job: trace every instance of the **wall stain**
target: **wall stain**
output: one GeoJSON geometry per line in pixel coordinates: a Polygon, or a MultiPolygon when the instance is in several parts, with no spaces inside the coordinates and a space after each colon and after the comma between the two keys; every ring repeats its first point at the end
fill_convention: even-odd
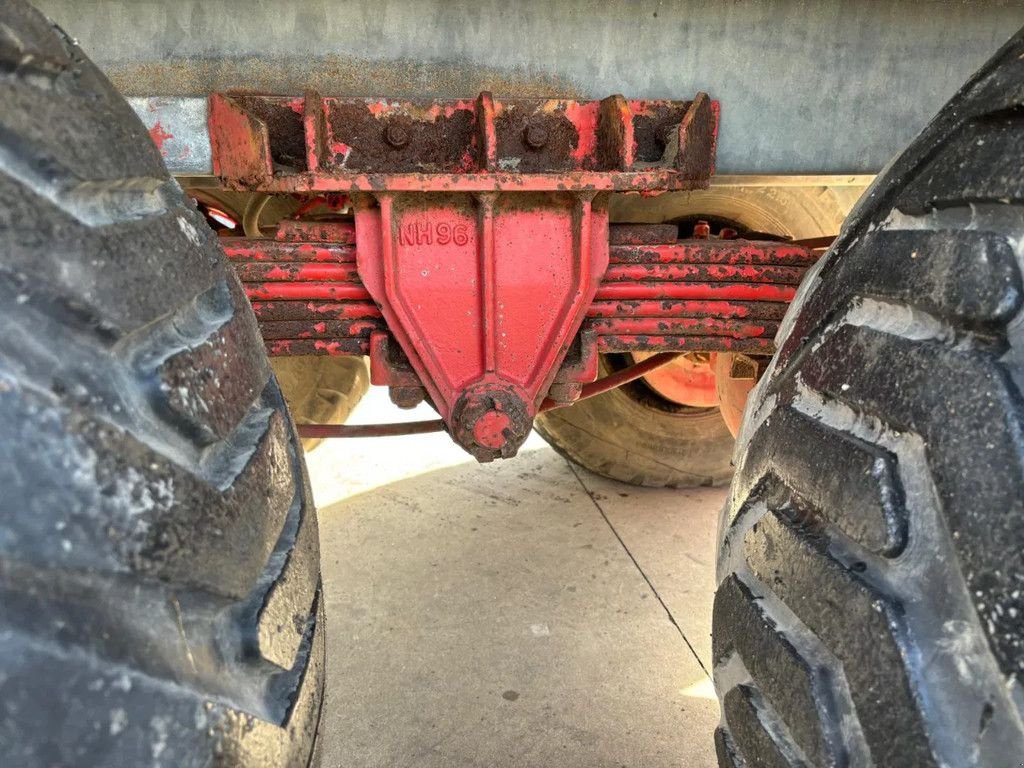
{"type": "Polygon", "coordinates": [[[582,98],[579,85],[570,80],[546,73],[488,67],[471,62],[425,62],[399,59],[376,61],[337,55],[311,57],[172,58],[159,61],[110,61],[104,63],[105,74],[122,94],[129,96],[203,96],[212,91],[241,89],[283,95],[299,95],[310,89],[332,96],[382,96],[399,99],[463,98],[487,90],[499,98],[522,98],[537,97],[582,98]]]}

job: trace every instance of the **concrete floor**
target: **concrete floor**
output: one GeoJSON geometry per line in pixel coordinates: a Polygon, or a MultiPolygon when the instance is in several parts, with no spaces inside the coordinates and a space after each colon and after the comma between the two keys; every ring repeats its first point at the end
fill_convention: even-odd
{"type": "MultiPolygon", "coordinates": [[[[534,434],[517,459],[479,466],[441,434],[324,444],[307,457],[319,511],[328,622],[328,694],[324,721],[324,767],[539,766],[563,768],[714,766],[712,733],[719,708],[708,677],[715,526],[725,489],[674,491],[640,489],[608,481],[567,464],[534,434]]],[[[351,423],[432,417],[432,412],[396,412],[381,389],[373,389],[351,418],[351,423]]]]}

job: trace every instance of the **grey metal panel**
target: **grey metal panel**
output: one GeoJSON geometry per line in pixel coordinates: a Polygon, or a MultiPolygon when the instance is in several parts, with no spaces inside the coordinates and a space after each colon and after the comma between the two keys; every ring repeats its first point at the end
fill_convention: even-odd
{"type": "Polygon", "coordinates": [[[702,89],[723,102],[719,171],[726,173],[868,173],[876,171],[908,141],[976,68],[1024,23],[1023,0],[615,0],[343,0],[169,0],[160,3],[129,0],[38,0],[38,5],[74,35],[127,95],[200,95],[213,89],[244,88],[299,94],[309,86],[326,93],[428,98],[471,95],[484,88],[501,95],[559,95],[600,97],[616,92],[639,98],[686,97],[702,89]]]}
{"type": "Polygon", "coordinates": [[[176,175],[207,175],[212,173],[212,160],[210,140],[207,126],[208,106],[207,99],[202,97],[129,97],[128,102],[140,117],[158,145],[169,170],[176,175]]]}

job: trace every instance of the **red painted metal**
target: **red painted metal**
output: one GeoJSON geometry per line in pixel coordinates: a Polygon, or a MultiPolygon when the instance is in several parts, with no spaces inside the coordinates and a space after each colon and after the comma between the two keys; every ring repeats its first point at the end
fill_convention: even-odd
{"type": "Polygon", "coordinates": [[[513,454],[528,434],[532,420],[582,320],[607,265],[606,208],[594,209],[590,196],[546,195],[459,196],[440,207],[436,201],[379,196],[377,207],[358,199],[356,211],[359,270],[366,286],[442,417],[454,426],[456,439],[481,459],[513,454]]]}
{"type": "MultiPolygon", "coordinates": [[[[307,438],[355,437],[376,437],[421,434],[442,431],[446,428],[446,422],[441,419],[383,424],[355,425],[305,424],[296,426],[300,437],[307,438]]],[[[599,395],[650,374],[676,360],[678,353],[662,353],[583,386],[578,399],[585,399],[599,395]]],[[[541,404],[540,412],[564,406],[560,401],[547,399],[541,404]]],[[[492,431],[491,436],[497,434],[492,431]]]]}
{"type": "MultiPolygon", "coordinates": [[[[714,363],[717,353],[698,353],[689,355],[679,355],[670,364],[660,367],[644,376],[644,382],[660,396],[676,404],[700,408],[711,408],[719,405],[714,363]]],[[[631,356],[636,360],[644,360],[656,353],[642,352],[634,352],[631,356]]]]}
{"type": "Polygon", "coordinates": [[[750,393],[765,370],[768,358],[753,358],[737,354],[718,354],[714,362],[714,371],[720,411],[728,429],[735,437],[739,432],[746,403],[750,393]]]}
{"type": "MultiPolygon", "coordinates": [[[[801,275],[815,260],[807,249],[785,243],[711,240],[603,247],[591,236],[591,253],[600,252],[601,265],[610,262],[598,287],[599,268],[590,270],[594,297],[585,304],[572,268],[553,278],[551,263],[535,282],[505,293],[516,281],[497,280],[500,289],[484,297],[477,243],[469,243],[472,221],[429,217],[433,233],[446,222],[454,242],[455,224],[464,223],[465,243],[433,252],[427,247],[410,249],[416,230],[403,242],[401,224],[391,222],[400,249],[391,256],[409,269],[391,271],[399,286],[388,294],[379,209],[371,208],[368,248],[359,236],[359,265],[353,265],[355,231],[345,226],[303,229],[308,235],[340,237],[345,243],[298,242],[288,237],[269,239],[223,238],[225,251],[239,269],[271,354],[370,354],[372,383],[389,386],[394,403],[409,408],[428,398],[446,408],[448,428],[485,457],[511,451],[507,434],[515,429],[514,418],[530,419],[540,410],[567,405],[584,395],[597,374],[597,352],[714,352],[771,355],[774,349],[772,340],[801,275]],[[416,354],[430,355],[440,345],[445,387],[459,395],[447,401],[429,387],[406,350],[408,344],[416,354]],[[543,301],[561,284],[576,319],[569,323],[544,323],[543,301]],[[547,344],[537,344],[545,327],[580,331],[547,344]],[[416,328],[417,339],[394,344],[394,328],[416,328]],[[373,301],[358,267],[363,269],[383,292],[373,301]],[[546,371],[548,379],[533,378],[531,395],[522,383],[536,370],[546,371]],[[444,356],[445,344],[460,351],[462,360],[444,356]],[[412,300],[402,294],[402,281],[413,281],[412,300]],[[547,359],[536,356],[537,347],[557,348],[547,359]],[[501,312],[474,312],[486,303],[501,312]],[[397,306],[409,314],[402,315],[387,308],[397,306]]],[[[705,377],[693,376],[679,388],[658,379],[671,376],[676,364],[651,375],[651,385],[675,401],[696,406],[714,405],[705,377]]],[[[748,385],[714,380],[716,394],[729,387],[723,411],[737,424],[748,385]]],[[[501,257],[507,265],[528,245],[513,239],[504,240],[510,250],[501,257]]],[[[364,429],[352,433],[324,427],[316,435],[393,434],[364,429]]],[[[576,264],[569,244],[561,265],[576,264]]],[[[292,222],[280,225],[285,232],[298,231],[292,222]]],[[[410,210],[422,217],[424,209],[414,206],[410,210]]],[[[548,315],[561,307],[548,303],[548,315]]],[[[490,237],[495,238],[492,207],[490,237]]],[[[522,229],[513,217],[507,225],[522,229]]]]}
{"type": "Polygon", "coordinates": [[[790,244],[710,240],[699,226],[694,240],[678,242],[675,225],[608,225],[608,191],[635,191],[648,194],[705,187],[713,170],[719,106],[702,93],[692,101],[629,101],[617,95],[600,101],[521,99],[500,102],[485,92],[476,99],[426,103],[324,97],[311,93],[299,98],[217,93],[210,97],[209,120],[214,169],[228,189],[308,194],[295,220],[282,221],[275,238],[224,241],[253,304],[270,354],[370,354],[372,381],[389,386],[393,401],[406,408],[429,398],[455,440],[482,461],[515,454],[541,408],[566,405],[585,395],[597,373],[598,352],[747,352],[767,355],[785,307],[814,255],[790,244]],[[353,210],[354,223],[336,217],[353,210]]]}
{"type": "MultiPolygon", "coordinates": [[[[773,337],[797,286],[751,282],[771,275],[795,282],[814,259],[807,250],[786,243],[706,240],[644,247],[651,264],[666,266],[640,280],[629,280],[609,269],[585,310],[580,330],[590,332],[596,349],[604,352],[657,351],[661,349],[689,351],[740,351],[771,354],[773,337]],[[699,279],[689,282],[676,266],[730,264],[731,270],[697,275],[699,279]],[[776,259],[783,266],[766,272],[776,259]]],[[[274,344],[271,353],[351,354],[353,349],[368,351],[371,333],[392,328],[352,266],[352,246],[224,237],[224,250],[237,266],[266,338],[281,342],[294,330],[293,341],[349,338],[344,345],[274,344]],[[321,268],[344,278],[325,283],[315,278],[321,268]]],[[[459,318],[451,298],[458,290],[469,291],[480,273],[446,257],[440,279],[425,304],[440,308],[438,323],[459,318]],[[448,278],[448,273],[461,273],[463,283],[448,278]]],[[[505,311],[506,319],[519,323],[521,315],[535,312],[535,293],[549,293],[554,283],[546,279],[518,297],[519,313],[505,311]]],[[[629,246],[609,247],[610,262],[623,265],[635,264],[636,249],[629,246]]],[[[474,315],[467,324],[447,323],[464,337],[481,329],[474,315]]],[[[434,262],[415,270],[412,278],[430,284],[434,262]]],[[[577,382],[591,381],[596,373],[593,355],[588,368],[577,382]]],[[[532,350],[540,337],[532,334],[523,346],[532,350]]],[[[453,368],[452,378],[469,376],[464,369],[453,368]]],[[[475,361],[462,365],[478,365],[483,351],[477,350],[475,361]]],[[[382,374],[374,383],[390,384],[388,377],[382,374]]]]}
{"type": "Polygon", "coordinates": [[[323,97],[312,92],[297,98],[234,93],[213,93],[209,99],[209,127],[214,171],[228,188],[278,192],[400,192],[589,191],[634,190],[644,192],[705,187],[713,171],[719,106],[702,93],[692,101],[627,100],[620,96],[585,102],[557,99],[496,100],[486,91],[474,100],[427,102],[323,97]]]}
{"type": "MultiPolygon", "coordinates": [[[[352,193],[358,246],[355,270],[343,251],[238,265],[251,298],[259,302],[328,299],[358,303],[372,297],[423,391],[416,389],[390,360],[376,360],[376,378],[387,381],[403,405],[427,395],[457,441],[481,460],[513,455],[528,434],[534,416],[552,385],[563,403],[575,398],[589,365],[556,378],[608,266],[607,190],[650,192],[705,187],[713,171],[719,107],[702,93],[692,101],[628,101],[619,95],[598,101],[520,99],[500,102],[485,92],[476,99],[423,103],[322,97],[311,92],[300,98],[213,93],[208,106],[214,170],[229,188],[277,192],[352,193]]],[[[290,340],[294,321],[277,320],[267,337],[270,351],[285,355],[308,350],[343,353],[367,347],[375,359],[383,348],[361,335],[375,332],[374,320],[319,322],[290,340]]],[[[308,225],[290,223],[292,229],[307,226],[298,239],[279,232],[278,240],[352,241],[308,225]]],[[[671,279],[655,266],[635,265],[648,280],[671,279]]],[[[705,279],[715,270],[681,267],[705,279]]],[[[639,329],[627,326],[610,330],[626,335],[639,329]]],[[[664,322],[663,333],[685,332],[664,322]]],[[[615,280],[633,279],[628,266],[615,280]]]]}

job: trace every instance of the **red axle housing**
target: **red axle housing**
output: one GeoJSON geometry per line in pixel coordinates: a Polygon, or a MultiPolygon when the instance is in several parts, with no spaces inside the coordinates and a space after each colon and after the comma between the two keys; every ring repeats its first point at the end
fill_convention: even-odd
{"type": "Polygon", "coordinates": [[[630,101],[614,96],[599,102],[547,100],[496,101],[486,92],[474,101],[419,103],[318,97],[290,98],[214,94],[209,105],[214,167],[227,187],[285,192],[348,192],[355,203],[355,224],[284,222],[277,239],[224,241],[251,298],[271,354],[370,354],[373,383],[390,385],[395,402],[410,406],[428,396],[455,440],[482,461],[515,455],[545,399],[569,405],[596,375],[598,351],[739,351],[770,355],[776,327],[813,253],[800,247],[777,243],[690,241],[637,245],[637,238],[622,234],[610,247],[607,202],[609,191],[654,192],[707,186],[713,164],[718,107],[701,93],[693,102],[630,101]]]}

